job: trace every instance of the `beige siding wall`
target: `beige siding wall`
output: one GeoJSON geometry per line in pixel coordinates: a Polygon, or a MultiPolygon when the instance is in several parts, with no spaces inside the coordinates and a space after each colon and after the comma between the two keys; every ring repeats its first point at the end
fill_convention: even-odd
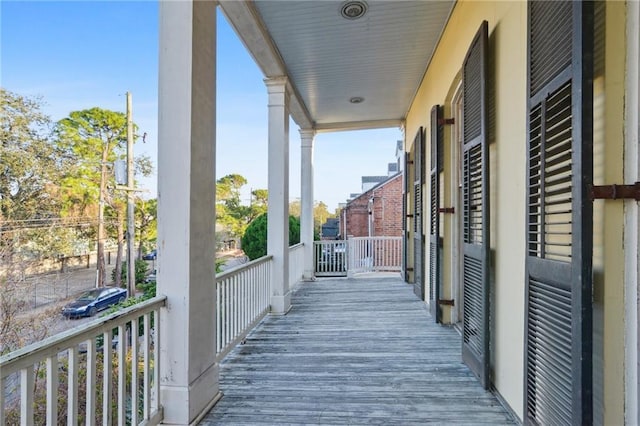
{"type": "MultiPolygon", "coordinates": [[[[523,371],[524,283],[525,157],[526,135],[526,2],[459,2],[455,8],[448,25],[408,115],[406,126],[407,135],[413,135],[420,126],[425,126],[429,135],[429,111],[434,104],[444,104],[446,113],[451,115],[451,101],[459,80],[459,72],[470,44],[482,21],[487,20],[489,24],[490,77],[494,81],[495,113],[490,122],[491,188],[491,244],[495,267],[492,349],[493,380],[499,391],[514,411],[522,418],[523,371]]],[[[452,215],[444,215],[445,259],[444,269],[445,283],[444,296],[456,297],[451,292],[452,260],[449,235],[452,231],[452,215]]],[[[445,185],[450,185],[451,179],[458,174],[451,166],[451,151],[445,150],[445,185]]],[[[445,204],[455,204],[451,191],[445,189],[445,204]]],[[[445,146],[451,147],[451,131],[447,129],[445,146]]],[[[445,322],[451,318],[449,308],[444,307],[445,322]]],[[[430,160],[430,149],[427,145],[427,165],[430,160]]],[[[426,212],[425,221],[430,216],[426,212]]]]}
{"type": "MultiPolygon", "coordinates": [[[[602,387],[594,391],[601,394],[601,406],[596,408],[602,410],[602,414],[596,418],[606,425],[624,424],[624,271],[623,232],[624,212],[622,200],[594,201],[594,231],[594,284],[596,288],[595,309],[603,312],[599,323],[593,323],[596,333],[602,330],[601,348],[594,348],[602,353],[602,362],[595,365],[597,375],[602,374],[603,382],[594,381],[602,387]]],[[[626,10],[624,2],[607,1],[605,16],[605,41],[604,74],[593,83],[601,91],[596,94],[603,104],[599,115],[597,108],[594,114],[594,129],[599,129],[598,138],[594,137],[594,184],[605,184],[624,183],[623,171],[624,127],[625,32],[626,10]]]]}
{"type": "MultiPolygon", "coordinates": [[[[492,300],[492,379],[499,392],[514,411],[523,418],[524,344],[526,159],[527,2],[490,2],[460,1],[456,6],[408,114],[405,133],[408,151],[412,149],[413,138],[420,126],[425,126],[427,135],[426,164],[430,163],[430,110],[434,104],[444,104],[447,118],[453,115],[451,103],[460,79],[460,71],[467,50],[482,20],[489,22],[489,76],[492,95],[490,116],[491,242],[494,276],[492,300]]],[[[623,209],[620,201],[596,201],[594,224],[595,331],[595,372],[596,420],[609,424],[622,424],[624,393],[624,302],[623,298],[624,256],[622,249],[623,209]]],[[[595,183],[622,183],[623,159],[624,44],[625,6],[623,2],[608,2],[606,7],[605,70],[595,80],[594,131],[595,183]]],[[[456,225],[454,215],[441,215],[444,235],[444,297],[456,298],[450,285],[456,278],[451,238],[456,225]]],[[[451,125],[445,131],[445,171],[443,175],[443,201],[445,207],[454,206],[459,212],[454,185],[456,175],[451,125]]],[[[424,187],[424,229],[428,229],[429,211],[429,182],[424,187]]],[[[452,320],[451,309],[443,306],[445,322],[452,320]]]]}

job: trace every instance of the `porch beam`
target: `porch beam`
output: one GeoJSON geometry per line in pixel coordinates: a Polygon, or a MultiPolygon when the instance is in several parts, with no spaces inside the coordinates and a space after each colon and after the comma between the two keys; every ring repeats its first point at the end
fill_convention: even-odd
{"type": "Polygon", "coordinates": [[[291,306],[289,286],[289,163],[289,86],[287,77],[265,79],[268,95],[268,214],[267,237],[267,253],[273,256],[273,261],[271,269],[271,314],[285,315],[291,306]]]}
{"type": "Polygon", "coordinates": [[[313,158],[315,131],[311,129],[300,129],[301,141],[301,221],[300,225],[301,229],[301,241],[304,245],[304,263],[303,280],[309,281],[314,279],[313,243],[314,239],[314,165],[313,158]]]}
{"type": "Polygon", "coordinates": [[[158,188],[158,252],[157,291],[168,298],[160,316],[160,402],[164,411],[163,424],[191,424],[219,394],[219,374],[215,356],[216,339],[215,310],[216,303],[214,258],[215,254],[215,217],[216,53],[216,1],[184,0],[179,2],[162,1],[159,6],[160,36],[159,69],[158,188]]]}
{"type": "MultiPolygon", "coordinates": [[[[287,69],[253,2],[230,0],[222,0],[220,2],[221,9],[235,32],[267,79],[287,75],[287,69]]],[[[297,88],[290,86],[289,91],[291,96],[289,110],[295,122],[302,128],[310,128],[314,125],[307,108],[298,92],[297,88]]]]}
{"type": "Polygon", "coordinates": [[[402,128],[404,125],[404,120],[400,118],[396,119],[374,120],[352,122],[320,123],[316,123],[314,127],[317,133],[322,133],[342,131],[364,130],[388,128],[402,128]]]}

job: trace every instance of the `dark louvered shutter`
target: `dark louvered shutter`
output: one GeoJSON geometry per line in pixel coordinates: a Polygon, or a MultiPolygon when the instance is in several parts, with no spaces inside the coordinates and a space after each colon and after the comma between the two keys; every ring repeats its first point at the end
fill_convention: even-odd
{"type": "Polygon", "coordinates": [[[441,310],[438,304],[440,299],[441,281],[442,243],[440,235],[440,222],[439,218],[440,198],[440,174],[443,170],[443,126],[441,122],[443,118],[443,110],[442,106],[436,105],[431,109],[431,138],[430,142],[431,146],[430,189],[430,239],[429,244],[430,274],[429,297],[430,307],[431,313],[436,322],[441,322],[441,310]]]}
{"type": "Polygon", "coordinates": [[[462,352],[463,360],[476,375],[486,389],[489,385],[489,366],[490,360],[489,347],[489,256],[490,252],[489,223],[489,159],[487,129],[487,76],[488,24],[485,20],[478,31],[470,47],[463,65],[463,154],[462,158],[463,184],[463,342],[462,352]]]}
{"type": "Polygon", "coordinates": [[[591,425],[593,420],[592,407],[592,207],[586,189],[592,180],[592,149],[593,106],[592,101],[593,4],[589,2],[556,1],[552,2],[529,1],[529,86],[528,119],[527,275],[526,286],[526,424],[562,424],[591,425]]]}
{"type": "Polygon", "coordinates": [[[404,278],[405,282],[409,282],[408,252],[407,247],[409,233],[407,224],[408,220],[407,214],[408,210],[407,205],[407,200],[410,193],[410,180],[408,175],[409,159],[409,153],[405,152],[404,155],[403,183],[403,212],[402,216],[403,242],[403,264],[404,278]]]}
{"type": "Polygon", "coordinates": [[[422,187],[424,180],[424,158],[423,129],[421,126],[414,140],[414,178],[413,187],[415,204],[413,229],[414,231],[414,292],[421,300],[424,300],[424,238],[422,222],[422,212],[423,208],[422,191],[422,187]]]}

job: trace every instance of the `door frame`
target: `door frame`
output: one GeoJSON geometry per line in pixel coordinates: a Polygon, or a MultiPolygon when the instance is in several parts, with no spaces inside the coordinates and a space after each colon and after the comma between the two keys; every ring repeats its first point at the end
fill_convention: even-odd
{"type": "Polygon", "coordinates": [[[462,80],[456,83],[454,94],[450,105],[451,115],[454,120],[454,124],[451,128],[450,159],[451,174],[448,188],[454,212],[451,216],[451,242],[450,253],[451,293],[454,304],[451,310],[451,323],[461,332],[464,299],[463,295],[462,270],[463,264],[461,219],[462,191],[462,166],[461,157],[462,145],[463,99],[462,80]]]}

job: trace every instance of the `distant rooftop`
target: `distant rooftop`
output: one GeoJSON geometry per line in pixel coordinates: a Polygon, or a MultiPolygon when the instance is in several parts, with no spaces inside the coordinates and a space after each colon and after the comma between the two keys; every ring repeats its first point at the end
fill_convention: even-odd
{"type": "Polygon", "coordinates": [[[362,176],[362,183],[377,183],[385,180],[389,177],[387,176],[362,176]]]}

